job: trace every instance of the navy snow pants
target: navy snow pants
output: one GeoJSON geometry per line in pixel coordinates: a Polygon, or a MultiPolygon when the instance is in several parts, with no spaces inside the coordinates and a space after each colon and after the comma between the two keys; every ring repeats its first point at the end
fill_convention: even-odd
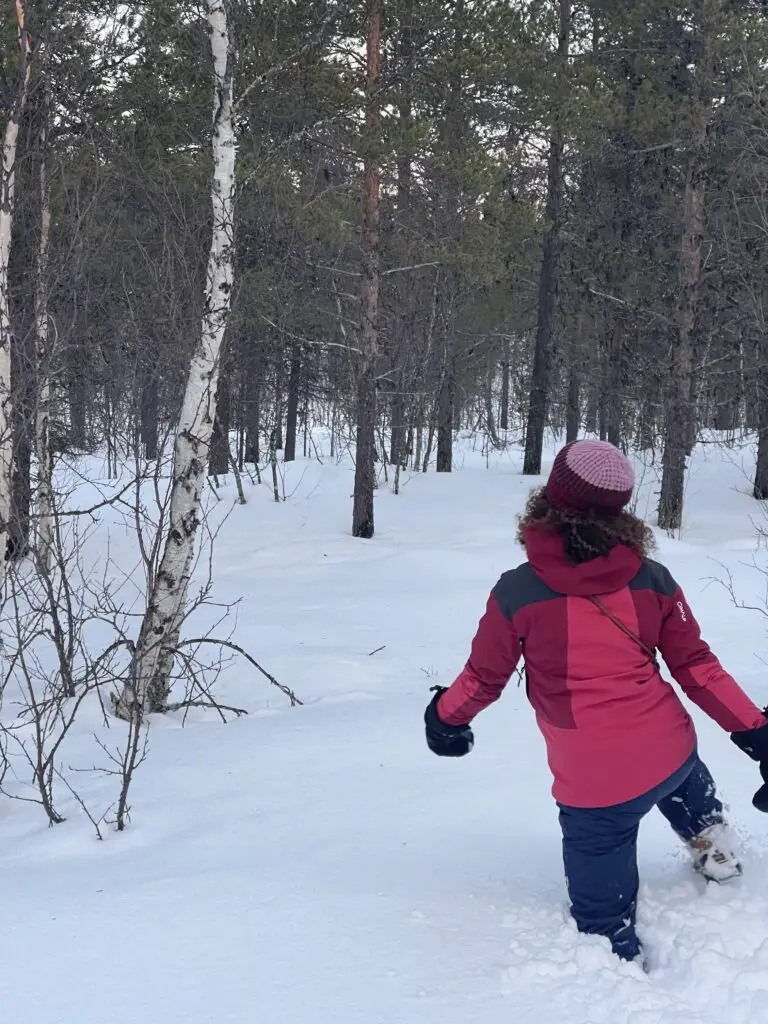
{"type": "Polygon", "coordinates": [[[723,808],[716,796],[715,784],[706,766],[695,752],[681,768],[661,784],[641,796],[621,804],[602,808],[576,808],[560,805],[560,820],[563,836],[563,855],[572,915],[580,932],[608,936],[615,954],[630,961],[642,951],[635,931],[635,917],[639,881],[636,845],[640,821],[656,806],[682,840],[692,839],[710,826],[723,821],[723,808]]]}

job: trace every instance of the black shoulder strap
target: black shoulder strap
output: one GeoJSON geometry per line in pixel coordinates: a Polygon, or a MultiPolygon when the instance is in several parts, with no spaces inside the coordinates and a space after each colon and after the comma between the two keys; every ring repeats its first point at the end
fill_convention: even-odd
{"type": "Polygon", "coordinates": [[[656,652],[651,648],[623,622],[616,616],[596,597],[591,596],[587,599],[605,616],[612,622],[644,652],[656,669],[660,669],[660,665],[656,656],[656,652]]]}

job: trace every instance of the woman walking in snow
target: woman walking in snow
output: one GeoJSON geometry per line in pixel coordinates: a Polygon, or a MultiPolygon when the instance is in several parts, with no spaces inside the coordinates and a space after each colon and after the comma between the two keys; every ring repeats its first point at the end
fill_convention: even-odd
{"type": "MultiPolygon", "coordinates": [[[[634,470],[625,456],[609,443],[587,440],[569,444],[557,454],[547,486],[532,493],[518,530],[528,561],[501,577],[489,599],[464,670],[450,688],[439,688],[425,715],[428,745],[439,756],[462,756],[472,749],[471,719],[499,697],[522,656],[525,663],[527,693],[546,743],[563,837],[564,864],[573,918],[581,932],[606,936],[618,957],[643,962],[642,949],[634,928],[638,880],[636,845],[640,820],[657,806],[692,854],[694,868],[709,880],[723,882],[741,873],[711,775],[698,755],[694,723],[673,688],[662,678],[657,651],[686,695],[730,734],[737,745],[768,769],[768,721],[709,650],[682,592],[666,568],[648,558],[654,544],[651,530],[626,509],[634,488],[634,470]]],[[[767,787],[754,800],[761,807],[767,787]]]]}

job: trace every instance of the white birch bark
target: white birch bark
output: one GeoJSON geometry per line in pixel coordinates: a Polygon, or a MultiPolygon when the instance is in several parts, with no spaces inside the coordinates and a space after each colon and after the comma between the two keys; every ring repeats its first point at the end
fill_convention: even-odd
{"type": "Polygon", "coordinates": [[[230,36],[226,0],[205,0],[215,76],[212,144],[214,169],[211,194],[213,218],[213,229],[207,271],[204,311],[200,339],[192,358],[175,439],[168,530],[161,559],[135,649],[129,678],[115,704],[116,715],[125,718],[166,708],[175,649],[183,619],[200,517],[201,495],[205,483],[212,432],[220,353],[229,314],[233,279],[233,241],[236,147],[233,119],[233,44],[230,36]]]}
{"type": "Polygon", "coordinates": [[[20,60],[19,85],[3,138],[0,172],[2,176],[0,180],[0,588],[5,578],[5,555],[11,506],[11,481],[13,450],[11,407],[12,398],[11,382],[12,335],[10,318],[9,269],[15,199],[15,168],[19,131],[28,89],[30,73],[28,39],[25,29],[25,8],[22,0],[17,0],[16,7],[19,26],[20,60]]]}
{"type": "Polygon", "coordinates": [[[36,497],[37,513],[37,562],[44,572],[50,571],[54,536],[53,503],[53,463],[49,431],[51,398],[50,375],[51,353],[47,279],[51,222],[50,194],[47,167],[47,118],[50,104],[46,97],[45,122],[41,134],[40,179],[41,213],[41,227],[37,263],[37,275],[35,299],[35,321],[37,348],[37,401],[35,431],[35,446],[37,465],[36,497]]]}

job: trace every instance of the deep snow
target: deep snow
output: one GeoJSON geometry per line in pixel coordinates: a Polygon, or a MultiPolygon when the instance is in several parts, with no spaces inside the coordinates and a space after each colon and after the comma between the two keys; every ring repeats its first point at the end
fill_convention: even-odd
{"type": "MultiPolygon", "coordinates": [[[[9,1024],[449,1024],[673,1024],[768,1024],[768,821],[749,806],[758,771],[696,710],[702,753],[714,772],[743,845],[745,879],[726,887],[702,887],[659,815],[648,818],[641,833],[641,928],[653,962],[650,976],[614,960],[601,940],[579,936],[566,918],[557,821],[543,747],[522,691],[513,679],[501,702],[477,719],[475,751],[457,762],[432,757],[423,741],[422,716],[430,685],[450,683],[461,666],[491,585],[521,555],[514,542],[515,519],[529,487],[516,450],[486,460],[467,443],[453,476],[412,476],[396,498],[384,485],[377,495],[377,538],[367,543],[349,537],[351,467],[300,462],[289,469],[287,502],[276,507],[267,488],[248,488],[249,504],[232,510],[215,546],[216,598],[241,598],[236,639],[307,703],[294,709],[243,662],[228,667],[218,690],[222,701],[247,707],[252,714],[225,726],[203,712],[153,723],[150,754],[134,782],[132,828],[100,843],[72,800],[61,800],[69,820],[50,830],[36,807],[0,800],[0,858],[4,935],[0,988],[1,1019],[9,1024]]],[[[711,645],[757,701],[768,703],[764,658],[768,623],[758,612],[737,609],[718,583],[730,569],[739,598],[760,605],[766,581],[750,562],[768,563],[751,521],[762,514],[748,493],[753,451],[704,446],[697,451],[689,483],[686,526],[681,539],[660,538],[660,555],[681,583],[711,645]]],[[[68,765],[93,763],[93,723],[86,714],[65,755],[68,765]]],[[[90,805],[111,801],[113,781],[83,774],[79,789],[90,805]]],[[[652,507],[657,469],[645,472],[638,510],[652,507]]],[[[222,518],[235,494],[230,484],[211,515],[222,518]]],[[[115,529],[112,545],[129,544],[115,529]]]]}

